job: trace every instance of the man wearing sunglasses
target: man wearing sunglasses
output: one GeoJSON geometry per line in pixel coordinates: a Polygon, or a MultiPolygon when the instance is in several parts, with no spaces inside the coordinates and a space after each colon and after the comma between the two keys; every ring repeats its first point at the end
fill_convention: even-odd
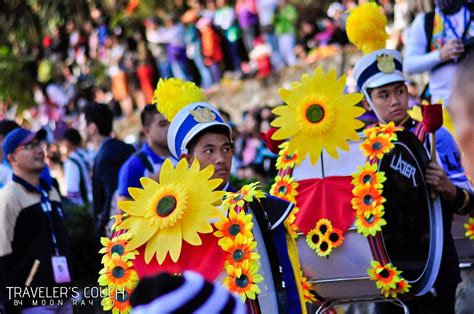
{"type": "MultiPolygon", "coordinates": [[[[46,131],[42,129],[36,132],[32,132],[22,128],[18,128],[7,135],[3,143],[4,154],[13,171],[12,181],[7,184],[0,192],[0,277],[2,302],[8,306],[13,313],[21,310],[20,306],[15,307],[11,304],[12,300],[5,289],[7,287],[46,287],[51,290],[56,286],[62,286],[70,282],[70,276],[66,258],[68,251],[66,239],[66,232],[61,209],[61,201],[59,191],[39,177],[45,166],[45,143],[46,131]]],[[[60,302],[54,305],[32,309],[40,311],[57,311],[61,308],[66,313],[72,313],[72,305],[65,301],[62,306],[60,302]]],[[[22,308],[28,308],[33,307],[34,299],[24,298],[22,308]]]]}

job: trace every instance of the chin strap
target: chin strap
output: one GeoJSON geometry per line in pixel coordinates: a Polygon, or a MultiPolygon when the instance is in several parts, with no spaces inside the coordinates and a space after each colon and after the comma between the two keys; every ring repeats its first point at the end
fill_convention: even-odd
{"type": "Polygon", "coordinates": [[[387,123],[381,116],[376,109],[366,89],[363,89],[362,91],[365,97],[365,98],[369,104],[376,116],[379,121],[385,124],[387,123]]]}

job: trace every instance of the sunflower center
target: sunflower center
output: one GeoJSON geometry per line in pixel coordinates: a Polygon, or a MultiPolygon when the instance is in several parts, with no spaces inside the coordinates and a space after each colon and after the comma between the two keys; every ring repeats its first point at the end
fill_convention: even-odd
{"type": "Polygon", "coordinates": [[[322,235],[323,233],[323,235],[327,232],[328,228],[327,226],[323,224],[324,225],[321,225],[319,229],[321,233],[322,235]]]}
{"type": "Polygon", "coordinates": [[[372,183],[373,179],[371,175],[367,174],[363,176],[362,181],[364,184],[367,183],[372,183]]]}
{"type": "Polygon", "coordinates": [[[332,242],[337,242],[339,239],[339,235],[336,233],[334,232],[330,234],[329,239],[332,242]]]}
{"type": "Polygon", "coordinates": [[[118,255],[122,255],[124,253],[124,249],[123,245],[119,244],[115,244],[111,249],[111,253],[114,254],[112,253],[117,253],[118,255]]]}
{"type": "Polygon", "coordinates": [[[247,287],[249,283],[249,279],[247,275],[243,274],[238,278],[236,278],[236,285],[241,288],[243,288],[247,287]]]}
{"type": "Polygon", "coordinates": [[[156,209],[158,216],[162,217],[166,217],[168,216],[176,209],[177,205],[177,201],[175,197],[170,195],[164,196],[166,197],[161,198],[156,207],[156,209]]]}
{"type": "Polygon", "coordinates": [[[113,277],[118,279],[123,277],[125,275],[125,271],[123,267],[119,266],[115,266],[112,270],[111,273],[113,277]]]}
{"type": "Polygon", "coordinates": [[[292,153],[290,154],[285,154],[285,156],[284,156],[286,161],[291,161],[295,156],[296,155],[292,153]]]}
{"type": "Polygon", "coordinates": [[[229,232],[232,236],[236,236],[239,232],[240,234],[241,228],[239,224],[232,224],[229,228],[229,232]]]}
{"type": "Polygon", "coordinates": [[[324,109],[321,105],[317,104],[311,104],[306,111],[306,117],[309,122],[314,123],[318,123],[324,119],[325,113],[324,109]]]}
{"type": "Polygon", "coordinates": [[[320,250],[324,252],[328,250],[329,246],[327,242],[323,241],[320,245],[320,250]]]}
{"type": "Polygon", "coordinates": [[[242,260],[244,256],[245,253],[244,252],[242,249],[238,249],[233,252],[232,256],[234,260],[234,261],[238,262],[242,260]]]}
{"type": "Polygon", "coordinates": [[[278,193],[286,194],[287,192],[287,187],[283,185],[281,185],[278,189],[278,193]]]}
{"type": "Polygon", "coordinates": [[[365,219],[367,223],[373,223],[374,219],[375,221],[375,216],[372,214],[370,214],[368,218],[367,216],[365,219]]]}
{"type": "Polygon", "coordinates": [[[376,142],[372,144],[372,149],[375,150],[380,150],[382,148],[382,144],[380,142],[376,142]]]}
{"type": "Polygon", "coordinates": [[[363,197],[363,201],[365,205],[371,205],[373,201],[373,197],[370,195],[366,195],[363,197]]]}
{"type": "Polygon", "coordinates": [[[311,238],[311,241],[316,244],[319,242],[319,237],[320,239],[319,235],[315,234],[313,234],[311,238]]]}
{"type": "Polygon", "coordinates": [[[127,291],[126,292],[125,289],[122,291],[116,291],[116,300],[121,303],[123,303],[127,301],[129,297],[127,291]]]}
{"type": "Polygon", "coordinates": [[[386,269],[385,268],[378,274],[383,278],[388,278],[390,274],[390,272],[386,269]]]}

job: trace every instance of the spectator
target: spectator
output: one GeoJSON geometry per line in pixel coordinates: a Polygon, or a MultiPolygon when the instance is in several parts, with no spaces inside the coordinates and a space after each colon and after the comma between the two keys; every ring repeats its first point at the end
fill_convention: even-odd
{"type": "MultiPolygon", "coordinates": [[[[45,167],[45,143],[46,131],[42,129],[37,132],[33,132],[18,127],[6,137],[3,146],[4,153],[13,171],[12,181],[5,186],[0,192],[0,280],[3,289],[8,286],[19,287],[29,286],[34,289],[40,288],[47,289],[64,285],[71,281],[67,262],[68,248],[66,232],[61,209],[61,201],[59,192],[40,178],[40,174],[45,167]]],[[[22,306],[32,313],[56,312],[67,313],[72,313],[72,304],[66,301],[63,305],[43,306],[33,305],[30,298],[23,298],[22,306]]],[[[10,304],[11,300],[4,299],[3,302],[10,307],[11,312],[17,312],[21,309],[10,304]]]]}
{"type": "Polygon", "coordinates": [[[256,0],[237,0],[235,6],[235,10],[242,33],[243,42],[247,52],[249,53],[252,50],[254,41],[257,35],[258,19],[257,9],[256,4],[256,0]]]}
{"type": "Polygon", "coordinates": [[[278,5],[278,0],[256,0],[257,9],[259,20],[260,26],[260,30],[266,42],[270,44],[272,48],[272,55],[271,60],[273,69],[277,71],[282,70],[284,63],[280,54],[277,37],[275,35],[274,28],[273,24],[275,11],[278,5]]]}
{"type": "Polygon", "coordinates": [[[295,6],[291,4],[286,0],[280,0],[278,7],[275,13],[274,19],[275,33],[277,35],[279,51],[285,63],[289,66],[293,66],[297,63],[296,56],[294,50],[296,43],[296,34],[298,19],[298,12],[295,6]]]}
{"type": "Polygon", "coordinates": [[[212,19],[208,17],[203,17],[195,24],[201,34],[202,46],[202,53],[204,57],[204,64],[210,68],[212,76],[214,82],[218,83],[220,80],[222,75],[221,72],[221,64],[224,58],[221,43],[221,39],[214,28],[212,26],[212,19]]]}
{"type": "MultiPolygon", "coordinates": [[[[12,176],[12,172],[11,168],[8,163],[6,154],[4,156],[3,150],[0,145],[0,185],[0,189],[4,187],[7,183],[11,181],[12,176]]],[[[0,144],[2,145],[6,136],[12,131],[20,127],[15,121],[9,120],[0,120],[0,144]]]]}
{"type": "Polygon", "coordinates": [[[161,78],[169,78],[173,77],[170,63],[168,59],[166,48],[166,43],[162,42],[160,36],[162,32],[162,28],[159,24],[157,18],[152,18],[145,21],[146,33],[146,37],[150,51],[155,60],[155,64],[159,70],[161,78]]]}
{"type": "Polygon", "coordinates": [[[105,226],[109,220],[113,196],[117,188],[118,180],[118,173],[121,166],[130,156],[134,151],[133,147],[115,138],[111,138],[111,134],[113,125],[113,114],[109,107],[101,104],[89,104],[84,109],[84,115],[86,123],[86,131],[87,135],[92,142],[97,152],[93,165],[92,180],[93,201],[94,215],[97,229],[100,235],[105,234],[105,226]]]}
{"type": "Polygon", "coordinates": [[[172,16],[167,16],[165,19],[165,27],[162,31],[160,35],[161,37],[161,41],[167,43],[167,46],[166,46],[168,58],[171,66],[172,72],[174,77],[179,78],[185,80],[191,80],[188,67],[188,60],[186,54],[186,46],[184,40],[184,35],[185,29],[183,24],[179,22],[176,17],[172,16]]]}

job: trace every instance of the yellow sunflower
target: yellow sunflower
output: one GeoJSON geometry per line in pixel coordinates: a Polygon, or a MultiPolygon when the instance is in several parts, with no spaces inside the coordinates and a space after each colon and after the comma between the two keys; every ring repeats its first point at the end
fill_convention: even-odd
{"type": "Polygon", "coordinates": [[[233,241],[239,233],[245,238],[253,238],[252,229],[253,228],[252,215],[251,214],[247,214],[243,211],[241,211],[237,214],[235,210],[229,210],[229,217],[221,217],[221,220],[214,224],[217,229],[214,233],[215,237],[221,238],[218,242],[219,246],[223,247],[228,238],[233,241]]]}
{"type": "Polygon", "coordinates": [[[312,250],[316,251],[318,246],[321,242],[323,240],[323,236],[320,233],[316,228],[314,228],[308,233],[306,237],[306,241],[308,245],[312,250]]]}
{"type": "Polygon", "coordinates": [[[336,248],[343,244],[344,238],[343,233],[340,229],[334,228],[333,228],[331,232],[327,235],[329,236],[327,237],[333,248],[336,248]]]}
{"type": "Polygon", "coordinates": [[[223,250],[229,253],[228,257],[226,259],[226,265],[230,264],[236,268],[241,268],[243,263],[246,261],[253,262],[255,263],[260,258],[259,254],[255,252],[257,245],[256,241],[250,238],[246,238],[239,233],[234,240],[229,239],[231,238],[226,238],[222,246],[223,250]]]}
{"type": "Polygon", "coordinates": [[[331,242],[325,237],[322,237],[324,238],[320,241],[319,245],[316,246],[316,252],[319,256],[324,257],[322,256],[327,256],[332,252],[333,246],[331,242]]]}
{"type": "Polygon", "coordinates": [[[321,235],[326,236],[330,233],[331,233],[333,228],[330,220],[323,218],[317,221],[315,229],[321,234],[321,235]]]}
{"type": "Polygon", "coordinates": [[[373,185],[368,183],[356,186],[352,191],[354,196],[351,202],[353,209],[357,211],[357,214],[361,215],[363,214],[366,216],[378,210],[386,200],[382,195],[382,191],[373,185]]]}
{"type": "Polygon", "coordinates": [[[295,198],[297,194],[296,188],[298,187],[298,183],[294,179],[294,178],[288,175],[282,176],[275,176],[275,183],[271,186],[270,190],[270,194],[288,201],[295,203],[296,199],[295,198]]]}
{"type": "Polygon", "coordinates": [[[380,132],[383,134],[387,135],[391,141],[393,141],[397,140],[397,137],[396,132],[399,131],[403,130],[403,127],[399,126],[396,126],[394,122],[392,121],[387,124],[380,124],[380,132]]]}
{"type": "Polygon", "coordinates": [[[382,292],[384,296],[384,297],[389,298],[387,297],[395,298],[398,296],[397,295],[406,293],[410,291],[411,286],[407,281],[402,278],[400,281],[396,282],[396,288],[387,290],[383,289],[382,292]]]}
{"type": "Polygon", "coordinates": [[[366,237],[369,235],[374,236],[377,232],[381,231],[382,226],[387,224],[386,220],[382,218],[384,214],[384,210],[378,209],[374,213],[370,213],[368,217],[363,214],[357,214],[356,216],[357,218],[355,224],[357,228],[357,232],[362,234],[366,237]]]}
{"type": "Polygon", "coordinates": [[[281,144],[280,143],[279,149],[280,147],[279,155],[277,158],[276,165],[276,169],[278,170],[282,170],[291,169],[300,164],[302,160],[301,159],[298,154],[297,151],[292,152],[294,153],[289,153],[288,148],[289,142],[285,142],[281,144]]]}
{"type": "Polygon", "coordinates": [[[255,182],[244,186],[237,192],[226,192],[223,198],[222,207],[227,210],[239,208],[243,208],[245,202],[253,202],[254,198],[259,199],[265,197],[265,193],[260,190],[259,182],[255,182]]]}
{"type": "Polygon", "coordinates": [[[474,240],[474,217],[470,217],[468,221],[468,223],[464,224],[464,226],[466,230],[465,236],[469,238],[470,240],[474,240]]]}
{"type": "Polygon", "coordinates": [[[103,298],[101,302],[104,311],[112,311],[112,314],[119,314],[128,313],[131,311],[130,296],[133,290],[124,288],[118,289],[115,287],[108,287],[103,289],[101,293],[103,298]]]}
{"type": "Polygon", "coordinates": [[[106,263],[104,268],[99,272],[100,275],[98,281],[99,285],[104,286],[113,286],[119,288],[123,288],[123,287],[131,289],[135,286],[138,280],[138,276],[136,272],[133,268],[133,263],[130,261],[126,261],[125,258],[120,256],[116,253],[114,253],[111,259],[106,263]]]}
{"type": "Polygon", "coordinates": [[[315,296],[312,292],[313,288],[311,283],[309,283],[307,279],[303,274],[301,271],[300,275],[301,281],[301,289],[302,287],[304,301],[309,303],[313,303],[317,302],[317,300],[315,296]]]}
{"type": "Polygon", "coordinates": [[[208,220],[221,216],[220,212],[213,204],[220,200],[224,192],[214,191],[221,183],[222,179],[210,179],[213,173],[213,167],[208,167],[200,171],[199,163],[196,158],[189,168],[186,159],[181,159],[174,170],[171,160],[166,159],[160,171],[159,182],[144,177],[140,179],[143,189],[130,189],[133,201],[122,201],[117,205],[130,216],[122,222],[121,227],[131,233],[132,237],[127,246],[127,251],[133,250],[146,243],[145,254],[145,262],[149,263],[155,254],[159,264],[162,264],[169,252],[172,261],[176,262],[180,256],[183,240],[192,245],[197,246],[203,244],[198,233],[210,233],[214,230],[208,220]]]}
{"type": "Polygon", "coordinates": [[[276,107],[273,111],[278,117],[272,122],[272,126],[279,128],[271,138],[276,140],[289,139],[288,153],[292,154],[296,152],[304,159],[308,153],[312,164],[316,164],[323,148],[333,159],[338,157],[337,149],[349,150],[348,140],[359,140],[356,130],[363,127],[363,123],[356,119],[365,111],[356,105],[363,97],[361,93],[342,95],[345,85],[345,75],[337,80],[336,73],[332,68],[325,76],[322,66],[319,66],[312,75],[303,75],[299,84],[292,84],[291,89],[280,89],[279,93],[286,105],[276,107]]]}
{"type": "Polygon", "coordinates": [[[112,224],[111,229],[112,232],[121,230],[120,229],[120,226],[122,222],[122,221],[126,219],[128,215],[124,214],[117,214],[119,215],[115,215],[111,216],[111,219],[114,219],[114,223],[112,224]]]}
{"type": "Polygon", "coordinates": [[[402,271],[398,271],[396,267],[389,263],[383,266],[377,261],[372,261],[371,266],[368,270],[368,274],[371,280],[376,281],[377,288],[384,290],[395,289],[396,287],[396,283],[401,281],[403,279],[399,276],[402,271]]]}
{"type": "Polygon", "coordinates": [[[368,160],[378,159],[378,160],[382,158],[384,154],[389,152],[395,146],[390,140],[389,136],[383,134],[379,134],[371,133],[364,141],[361,145],[362,153],[370,159],[368,160]]]}
{"type": "Polygon", "coordinates": [[[367,161],[364,166],[358,166],[358,171],[353,174],[353,179],[351,183],[355,186],[360,185],[364,185],[368,183],[376,188],[382,188],[382,183],[386,181],[385,172],[377,172],[377,163],[371,164],[367,161]]]}
{"type": "Polygon", "coordinates": [[[124,234],[120,235],[111,239],[104,237],[101,238],[101,243],[104,247],[98,253],[105,254],[102,259],[102,263],[104,264],[111,259],[113,254],[115,253],[127,260],[135,259],[135,256],[138,255],[138,251],[134,250],[126,252],[125,249],[129,240],[130,240],[131,236],[128,232],[124,234]]]}
{"type": "Polygon", "coordinates": [[[232,292],[237,293],[241,298],[244,302],[248,298],[253,300],[256,298],[256,294],[259,294],[261,291],[257,284],[263,281],[263,277],[258,273],[258,267],[256,264],[245,261],[240,269],[235,267],[231,265],[226,265],[226,271],[228,275],[224,280],[223,284],[232,292]]]}

